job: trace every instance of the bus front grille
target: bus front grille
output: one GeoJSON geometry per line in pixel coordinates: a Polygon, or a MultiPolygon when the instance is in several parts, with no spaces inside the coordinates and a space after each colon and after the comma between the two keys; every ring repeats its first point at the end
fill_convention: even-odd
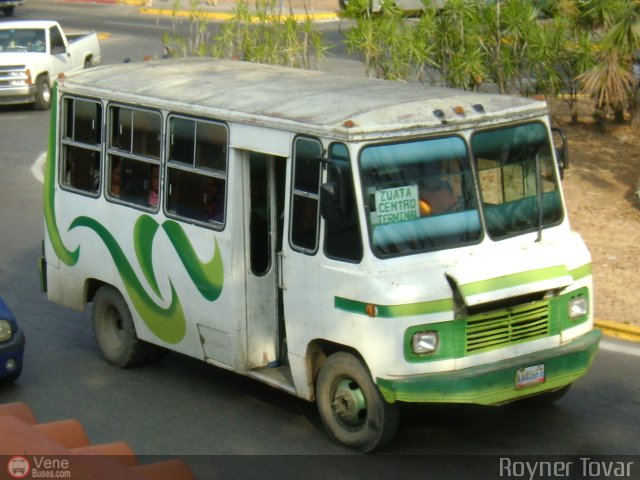
{"type": "Polygon", "coordinates": [[[549,332],[549,304],[547,300],[474,315],[467,318],[466,323],[466,336],[465,349],[467,354],[503,347],[547,336],[549,332]]]}

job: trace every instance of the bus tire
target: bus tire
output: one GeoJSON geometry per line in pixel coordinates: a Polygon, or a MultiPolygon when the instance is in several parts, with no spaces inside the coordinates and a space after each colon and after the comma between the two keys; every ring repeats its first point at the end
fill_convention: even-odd
{"type": "Polygon", "coordinates": [[[358,358],[346,352],[339,352],[330,356],[321,367],[316,380],[316,400],[319,413],[325,428],[332,439],[338,443],[364,453],[383,447],[391,441],[397,430],[399,416],[397,404],[389,404],[385,401],[374,383],[368,370],[358,358]]]}
{"type": "Polygon", "coordinates": [[[52,99],[52,94],[48,75],[44,74],[37,77],[36,82],[36,89],[34,107],[37,110],[45,110],[50,108],[52,99]]]}
{"type": "Polygon", "coordinates": [[[101,352],[109,363],[120,368],[125,368],[149,362],[156,359],[164,352],[162,348],[141,340],[137,336],[131,314],[126,302],[120,293],[113,287],[105,285],[97,291],[93,301],[92,321],[95,337],[101,352]]]}

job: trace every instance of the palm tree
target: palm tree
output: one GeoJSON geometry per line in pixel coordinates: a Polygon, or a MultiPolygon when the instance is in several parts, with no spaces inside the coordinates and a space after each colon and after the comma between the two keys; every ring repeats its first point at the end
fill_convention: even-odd
{"type": "Polygon", "coordinates": [[[595,60],[595,50],[591,33],[579,27],[577,22],[578,16],[577,10],[570,5],[565,5],[569,7],[555,12],[553,18],[545,19],[531,37],[531,46],[528,60],[533,68],[533,75],[536,79],[536,92],[549,97],[559,97],[568,105],[572,124],[578,124],[578,101],[581,88],[577,77],[592,68],[595,60]]]}
{"type": "Polygon", "coordinates": [[[585,18],[597,18],[601,20],[603,29],[596,63],[591,69],[580,76],[584,91],[594,96],[596,100],[596,107],[601,110],[609,106],[614,110],[617,123],[621,123],[623,119],[624,106],[629,105],[629,98],[635,98],[635,105],[631,105],[632,122],[636,127],[640,128],[637,88],[632,75],[632,66],[635,53],[640,47],[640,0],[620,0],[613,2],[607,2],[592,0],[590,4],[591,8],[585,11],[585,18]],[[605,9],[598,9],[604,5],[605,9]]]}

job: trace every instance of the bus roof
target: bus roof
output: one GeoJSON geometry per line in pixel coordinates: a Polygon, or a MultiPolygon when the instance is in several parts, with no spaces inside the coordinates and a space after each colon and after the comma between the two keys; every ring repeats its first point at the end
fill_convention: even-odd
{"type": "Polygon", "coordinates": [[[208,58],[187,58],[112,65],[89,69],[65,78],[61,85],[62,91],[169,109],[174,111],[289,130],[301,133],[323,135],[338,139],[352,140],[403,135],[413,135],[460,128],[466,125],[487,124],[542,115],[547,112],[546,102],[521,97],[467,92],[412,83],[333,75],[323,72],[208,58]]]}

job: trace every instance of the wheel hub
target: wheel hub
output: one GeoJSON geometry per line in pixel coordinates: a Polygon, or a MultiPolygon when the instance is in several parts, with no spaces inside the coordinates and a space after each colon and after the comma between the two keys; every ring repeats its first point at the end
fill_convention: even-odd
{"type": "Polygon", "coordinates": [[[341,379],[338,384],[333,398],[332,407],[335,416],[343,425],[351,427],[359,427],[364,423],[367,411],[367,407],[366,400],[362,391],[358,385],[352,379],[341,379]]]}

